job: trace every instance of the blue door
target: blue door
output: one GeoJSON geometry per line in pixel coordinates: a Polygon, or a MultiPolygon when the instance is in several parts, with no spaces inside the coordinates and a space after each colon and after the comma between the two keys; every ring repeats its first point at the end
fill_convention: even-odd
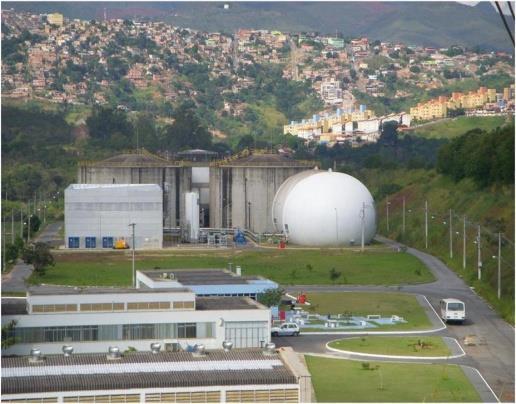
{"type": "Polygon", "coordinates": [[[96,248],[96,237],[86,237],[85,240],[85,247],[88,248],[96,248]]]}
{"type": "Polygon", "coordinates": [[[68,248],[79,248],[79,237],[69,237],[68,240],[68,248]]]}
{"type": "Polygon", "coordinates": [[[103,237],[102,242],[102,247],[105,248],[113,248],[113,237],[103,237]]]}

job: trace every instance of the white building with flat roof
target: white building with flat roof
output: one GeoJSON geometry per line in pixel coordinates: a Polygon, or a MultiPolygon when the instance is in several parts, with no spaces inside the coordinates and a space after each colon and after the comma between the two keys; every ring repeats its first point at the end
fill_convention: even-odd
{"type": "Polygon", "coordinates": [[[132,246],[132,232],[131,223],[135,223],[135,248],[161,248],[163,240],[163,193],[161,187],[155,184],[71,184],[65,191],[65,244],[67,248],[90,248],[95,249],[112,248],[117,240],[125,240],[127,244],[132,246]]]}
{"type": "Polygon", "coordinates": [[[148,350],[150,343],[157,342],[168,351],[187,350],[197,344],[202,344],[208,349],[219,349],[224,341],[232,341],[235,348],[261,347],[270,341],[271,310],[248,297],[197,297],[191,289],[183,287],[152,289],[78,287],[56,286],[38,286],[29,288],[26,299],[2,299],[2,326],[14,320],[16,324],[11,333],[17,343],[2,351],[2,355],[27,355],[33,347],[39,348],[44,355],[60,353],[63,345],[72,345],[77,353],[107,352],[109,346],[117,346],[122,352],[132,347],[138,350],[148,350]]]}

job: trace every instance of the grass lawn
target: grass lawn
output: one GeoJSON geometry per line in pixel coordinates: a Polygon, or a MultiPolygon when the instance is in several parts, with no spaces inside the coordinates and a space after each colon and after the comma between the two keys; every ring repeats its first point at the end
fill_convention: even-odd
{"type": "Polygon", "coordinates": [[[461,135],[472,129],[477,128],[484,130],[492,130],[499,126],[502,126],[506,121],[506,117],[501,116],[483,117],[471,117],[461,116],[454,119],[428,125],[415,129],[412,133],[415,135],[428,138],[453,138],[461,135]]]}
{"type": "MultiPolygon", "coordinates": [[[[217,268],[227,268],[229,262],[241,266],[243,275],[262,275],[283,285],[294,284],[362,284],[393,285],[401,283],[417,283],[433,281],[433,276],[419,260],[409,254],[393,252],[382,249],[373,249],[362,253],[349,250],[282,250],[274,249],[252,250],[238,250],[229,249],[217,251],[174,251],[136,252],[136,269],[217,268]],[[334,281],[330,280],[330,272],[333,267],[342,274],[334,281]]],[[[48,269],[44,276],[34,275],[28,280],[32,283],[66,284],[81,286],[88,285],[125,286],[131,283],[131,251],[119,252],[84,252],[70,253],[58,252],[54,254],[56,265],[48,269]]]]}
{"type": "Polygon", "coordinates": [[[380,362],[368,362],[370,370],[363,369],[363,362],[305,356],[312,379],[317,401],[322,402],[480,402],[480,397],[459,366],[453,365],[400,364],[380,362]]]}
{"type": "Polygon", "coordinates": [[[342,314],[349,311],[353,315],[358,315],[365,316],[371,314],[378,314],[387,317],[394,315],[404,318],[407,322],[394,325],[381,325],[377,328],[368,330],[373,331],[378,329],[385,330],[400,330],[427,329],[431,327],[431,323],[427,317],[424,310],[419,303],[415,296],[402,293],[383,293],[361,292],[342,292],[340,293],[307,293],[308,300],[312,305],[309,310],[320,314],[342,314]]]}
{"type": "Polygon", "coordinates": [[[449,349],[441,337],[432,336],[416,337],[412,336],[406,337],[369,336],[360,338],[348,338],[332,342],[328,345],[333,348],[360,353],[407,356],[426,356],[431,357],[452,355],[449,349]]]}

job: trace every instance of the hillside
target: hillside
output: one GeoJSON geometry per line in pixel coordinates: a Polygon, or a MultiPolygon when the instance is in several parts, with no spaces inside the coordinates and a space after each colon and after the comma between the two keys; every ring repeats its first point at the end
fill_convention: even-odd
{"type": "Polygon", "coordinates": [[[144,17],[167,21],[174,25],[208,31],[232,32],[240,28],[271,29],[286,31],[314,31],[331,34],[339,31],[345,36],[354,36],[365,35],[370,38],[430,46],[446,47],[455,44],[510,51],[513,47],[495,10],[479,3],[475,8],[453,2],[271,2],[264,3],[250,2],[233,2],[227,11],[221,2],[84,2],[77,4],[71,2],[10,2],[5,4],[18,10],[28,10],[40,13],[58,11],[71,18],[94,19],[103,19],[104,7],[109,18],[125,18],[144,17]]]}
{"type": "Polygon", "coordinates": [[[471,285],[501,313],[507,321],[514,324],[514,186],[502,186],[479,189],[469,178],[456,183],[452,179],[438,174],[433,170],[361,170],[355,173],[371,190],[375,197],[378,215],[378,233],[400,241],[425,251],[424,222],[424,212],[425,200],[428,200],[429,241],[428,252],[437,256],[458,273],[467,283],[471,285]],[[502,255],[502,300],[496,298],[497,277],[497,231],[503,232],[502,255]],[[482,281],[477,280],[477,247],[474,243],[479,225],[482,229],[482,252],[483,272],[482,281]],[[463,222],[464,214],[467,218],[466,231],[466,269],[462,269],[463,249],[463,222]],[[449,255],[449,209],[452,209],[453,259],[449,255]],[[403,212],[403,198],[405,198],[405,234],[402,230],[403,212]],[[387,199],[389,203],[389,231],[387,231],[387,199]]]}
{"type": "Polygon", "coordinates": [[[482,130],[491,130],[508,122],[507,118],[502,116],[482,117],[470,117],[462,116],[460,117],[448,119],[421,125],[408,133],[418,136],[428,138],[452,138],[457,137],[472,129],[478,128],[482,130]]]}

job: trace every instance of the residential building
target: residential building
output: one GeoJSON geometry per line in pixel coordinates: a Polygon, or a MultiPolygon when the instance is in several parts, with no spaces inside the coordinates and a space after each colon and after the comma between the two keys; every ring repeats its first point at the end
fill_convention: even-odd
{"type": "Polygon", "coordinates": [[[59,26],[59,27],[63,26],[64,22],[64,18],[62,14],[58,13],[52,13],[47,15],[47,20],[49,24],[59,26]]]}

